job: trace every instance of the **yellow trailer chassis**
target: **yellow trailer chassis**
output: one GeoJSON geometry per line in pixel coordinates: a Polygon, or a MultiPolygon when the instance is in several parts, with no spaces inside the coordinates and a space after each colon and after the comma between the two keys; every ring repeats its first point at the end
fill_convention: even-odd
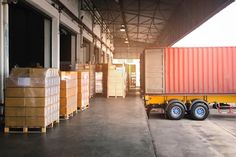
{"type": "Polygon", "coordinates": [[[217,104],[224,103],[224,104],[231,103],[236,103],[236,94],[222,94],[220,95],[214,94],[204,95],[206,94],[198,95],[193,94],[185,95],[181,94],[177,95],[161,95],[151,94],[148,94],[144,95],[144,101],[145,107],[149,118],[150,111],[154,108],[163,108],[165,112],[166,115],[171,119],[177,120],[183,118],[183,117],[186,113],[191,115],[192,118],[196,120],[202,120],[206,119],[209,113],[209,106],[207,106],[211,103],[217,104]]]}

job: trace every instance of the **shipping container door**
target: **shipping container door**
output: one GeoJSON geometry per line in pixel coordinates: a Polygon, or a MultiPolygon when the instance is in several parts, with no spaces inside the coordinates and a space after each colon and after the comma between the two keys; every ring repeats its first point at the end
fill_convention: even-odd
{"type": "Polygon", "coordinates": [[[164,53],[163,54],[163,49],[149,49],[145,50],[145,93],[154,94],[163,93],[164,91],[164,77],[163,79],[164,73],[163,75],[164,69],[164,61],[163,57],[164,53]]]}

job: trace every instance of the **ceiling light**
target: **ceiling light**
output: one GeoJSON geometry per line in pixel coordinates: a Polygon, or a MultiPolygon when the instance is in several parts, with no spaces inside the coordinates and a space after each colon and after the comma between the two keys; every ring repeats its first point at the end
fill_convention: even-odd
{"type": "Polygon", "coordinates": [[[125,32],[125,26],[123,25],[121,25],[120,30],[121,32],[125,32]]]}
{"type": "Polygon", "coordinates": [[[124,43],[128,44],[129,42],[127,37],[124,42],[124,43]]]}

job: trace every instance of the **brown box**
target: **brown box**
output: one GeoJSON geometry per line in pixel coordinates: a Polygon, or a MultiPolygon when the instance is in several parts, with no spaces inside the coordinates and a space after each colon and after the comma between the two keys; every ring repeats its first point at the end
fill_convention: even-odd
{"type": "Polygon", "coordinates": [[[21,116],[25,116],[26,112],[26,111],[24,107],[5,107],[5,115],[9,117],[10,116],[18,116],[16,117],[21,116]]]}
{"type": "Polygon", "coordinates": [[[75,71],[60,71],[60,74],[61,80],[68,79],[77,79],[77,72],[75,71]]]}
{"type": "Polygon", "coordinates": [[[23,98],[5,98],[5,106],[8,107],[8,106],[11,107],[9,106],[14,107],[14,106],[17,107],[24,107],[25,105],[25,99],[23,98]]]}
{"type": "Polygon", "coordinates": [[[5,106],[18,107],[25,107],[23,106],[30,107],[42,107],[50,105],[52,100],[51,99],[50,101],[51,97],[41,98],[8,98],[8,96],[5,100],[5,106]]]}
{"type": "Polygon", "coordinates": [[[77,103],[76,100],[76,96],[71,96],[73,97],[61,98],[60,99],[60,106],[66,106],[70,104],[76,104],[77,103]]]}
{"type": "Polygon", "coordinates": [[[43,107],[51,105],[51,99],[50,101],[51,97],[47,97],[45,98],[24,98],[25,100],[25,106],[28,107],[43,107]]]}
{"type": "Polygon", "coordinates": [[[56,69],[52,69],[38,68],[30,68],[29,72],[29,76],[32,77],[40,78],[41,77],[52,77],[53,76],[53,72],[52,71],[56,69]]]}
{"type": "Polygon", "coordinates": [[[27,125],[25,125],[26,123],[25,117],[19,117],[13,116],[15,117],[10,117],[6,116],[5,119],[5,127],[23,127],[27,125]]]}
{"type": "Polygon", "coordinates": [[[60,83],[55,82],[55,77],[45,78],[39,78],[23,77],[11,77],[6,79],[6,86],[9,87],[49,87],[60,83]]]}
{"type": "Polygon", "coordinates": [[[68,97],[72,96],[77,95],[77,88],[66,88],[68,89],[64,88],[63,90],[63,87],[60,91],[60,97],[68,97]]]}
{"type": "Polygon", "coordinates": [[[25,120],[26,121],[25,125],[28,127],[45,127],[49,125],[49,124],[53,122],[51,120],[50,118],[52,117],[48,116],[46,117],[26,117],[25,120]]]}
{"type": "Polygon", "coordinates": [[[26,113],[24,114],[27,116],[43,116],[47,117],[50,113],[50,106],[46,106],[48,107],[26,107],[25,109],[26,113]]]}
{"type": "Polygon", "coordinates": [[[66,79],[68,80],[61,80],[60,87],[61,88],[75,88],[77,85],[77,79],[71,79],[73,80],[66,79]]]}
{"type": "Polygon", "coordinates": [[[17,98],[18,96],[18,98],[27,97],[43,97],[50,96],[50,88],[7,88],[6,91],[6,97],[13,97],[17,98]]]}
{"type": "Polygon", "coordinates": [[[57,69],[53,69],[39,68],[13,68],[11,72],[10,77],[31,77],[40,78],[45,77],[60,76],[58,75],[58,71],[57,69]]]}
{"type": "Polygon", "coordinates": [[[5,96],[8,97],[16,97],[20,98],[25,97],[25,88],[6,88],[6,91],[5,96]]]}

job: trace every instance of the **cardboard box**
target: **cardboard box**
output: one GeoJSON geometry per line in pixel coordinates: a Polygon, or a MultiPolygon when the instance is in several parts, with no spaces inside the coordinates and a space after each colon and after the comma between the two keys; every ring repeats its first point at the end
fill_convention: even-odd
{"type": "Polygon", "coordinates": [[[50,77],[58,76],[59,78],[58,70],[56,69],[49,68],[51,69],[43,68],[13,68],[11,71],[10,77],[31,77],[35,78],[50,77]]]}
{"type": "Polygon", "coordinates": [[[70,79],[77,79],[77,72],[75,71],[60,71],[60,74],[61,80],[70,79]]]}
{"type": "Polygon", "coordinates": [[[89,71],[77,71],[77,78],[80,79],[84,79],[89,80],[89,71]]]}
{"type": "Polygon", "coordinates": [[[5,98],[5,107],[24,107],[25,105],[25,99],[23,98],[5,98]]]}
{"type": "Polygon", "coordinates": [[[52,119],[51,116],[46,116],[48,117],[26,117],[25,120],[25,125],[28,127],[45,127],[52,123],[52,119]]]}
{"type": "Polygon", "coordinates": [[[49,106],[45,107],[26,107],[25,109],[26,113],[25,111],[25,116],[38,116],[42,117],[42,116],[46,117],[50,115],[51,109],[51,107],[49,106]]]}
{"type": "Polygon", "coordinates": [[[50,97],[40,98],[6,98],[5,101],[5,106],[8,107],[6,106],[13,107],[42,107],[47,106],[56,102],[58,102],[58,100],[55,100],[51,95],[50,97]]]}
{"type": "Polygon", "coordinates": [[[27,97],[25,98],[34,97],[45,97],[50,96],[50,88],[7,88],[6,91],[6,97],[13,97],[18,98],[27,97]]]}
{"type": "Polygon", "coordinates": [[[61,80],[60,84],[60,88],[72,88],[77,86],[77,79],[70,80],[68,79],[66,80],[61,80]]]}
{"type": "Polygon", "coordinates": [[[44,98],[24,98],[25,102],[25,106],[28,107],[45,107],[51,105],[53,100],[52,97],[46,97],[44,98]]]}
{"type": "Polygon", "coordinates": [[[68,97],[77,95],[77,88],[66,88],[68,89],[64,88],[63,90],[63,87],[60,91],[60,97],[68,97]]]}
{"type": "Polygon", "coordinates": [[[59,85],[58,79],[59,80],[57,77],[43,78],[39,78],[23,77],[19,77],[15,78],[11,77],[6,79],[6,86],[9,87],[49,87],[57,85],[59,85]]]}
{"type": "Polygon", "coordinates": [[[9,117],[10,116],[18,116],[16,117],[21,116],[25,116],[26,112],[25,107],[5,107],[5,116],[9,117]]]}
{"type": "Polygon", "coordinates": [[[13,116],[15,117],[10,117],[6,116],[5,119],[5,126],[8,127],[22,127],[26,126],[26,118],[24,117],[19,117],[13,116]]]}

